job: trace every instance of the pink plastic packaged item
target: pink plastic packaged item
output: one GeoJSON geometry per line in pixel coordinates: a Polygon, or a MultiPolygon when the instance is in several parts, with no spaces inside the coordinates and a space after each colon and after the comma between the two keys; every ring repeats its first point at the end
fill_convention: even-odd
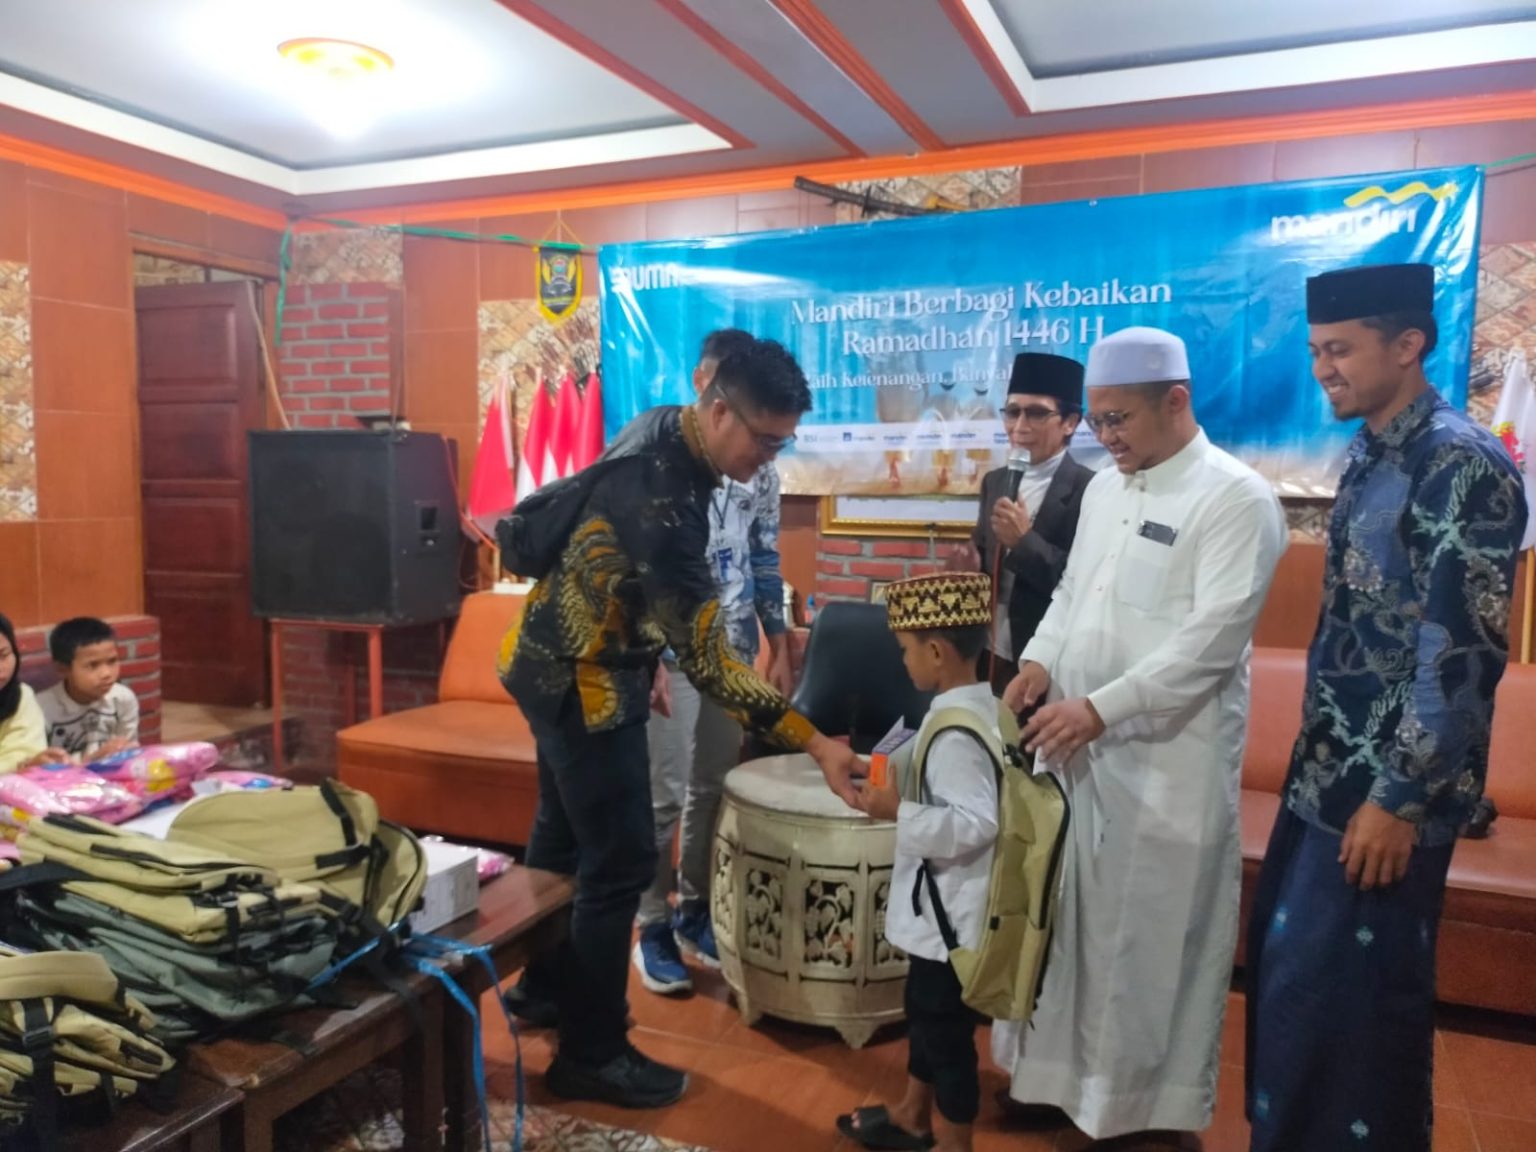
{"type": "Polygon", "coordinates": [[[195,795],[214,795],[222,792],[237,791],[280,790],[292,788],[293,782],[287,779],[257,772],[230,770],[215,770],[207,773],[193,783],[192,788],[195,795]]]}
{"type": "Polygon", "coordinates": [[[33,817],[55,814],[91,816],[109,823],[120,823],[138,814],[145,806],[144,799],[122,785],[81,767],[72,765],[51,765],[29,768],[17,773],[0,776],[0,834],[13,837],[33,817]]]}
{"type": "Polygon", "coordinates": [[[220,753],[212,743],[190,742],[167,745],[151,745],[118,753],[93,762],[88,766],[92,772],[117,783],[153,804],[190,796],[190,784],[220,762],[220,753]]]}

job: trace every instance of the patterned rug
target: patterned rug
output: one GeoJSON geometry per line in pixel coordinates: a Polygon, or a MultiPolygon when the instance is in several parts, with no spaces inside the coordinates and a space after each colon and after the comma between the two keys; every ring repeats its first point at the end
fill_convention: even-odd
{"type": "MultiPolygon", "coordinates": [[[[400,1086],[396,1069],[372,1066],[281,1118],[274,1133],[275,1152],[399,1152],[404,1143],[399,1114],[400,1086]]],[[[525,1111],[523,1152],[711,1152],[707,1149],[596,1123],[530,1104],[525,1111]]],[[[515,1119],[513,1070],[487,1065],[491,1099],[489,1104],[494,1152],[511,1152],[515,1119]]]]}

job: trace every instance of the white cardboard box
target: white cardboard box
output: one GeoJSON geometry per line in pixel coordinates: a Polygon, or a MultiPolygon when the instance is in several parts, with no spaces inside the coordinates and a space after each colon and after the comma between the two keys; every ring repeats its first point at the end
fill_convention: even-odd
{"type": "Polygon", "coordinates": [[[442,841],[424,840],[422,844],[427,856],[428,877],[421,908],[408,918],[412,932],[423,933],[432,932],[476,910],[478,906],[478,854],[475,849],[442,841]]]}

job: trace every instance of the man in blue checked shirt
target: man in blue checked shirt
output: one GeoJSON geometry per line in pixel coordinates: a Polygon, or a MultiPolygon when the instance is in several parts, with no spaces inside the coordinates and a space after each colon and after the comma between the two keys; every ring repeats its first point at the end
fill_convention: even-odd
{"type": "Polygon", "coordinates": [[[1495,689],[1506,667],[1511,587],[1528,509],[1517,472],[1499,440],[1446,403],[1427,381],[1423,366],[1436,344],[1432,267],[1413,264],[1351,268],[1311,278],[1306,287],[1312,368],[1338,419],[1363,418],[1339,486],[1329,532],[1321,614],[1309,657],[1302,721],[1279,814],[1261,872],[1249,933],[1247,1103],[1254,1152],[1430,1152],[1436,936],[1453,842],[1484,790],[1495,689]]]}
{"type": "MultiPolygon", "coordinates": [[[[684,950],[709,967],[719,967],[709,910],[710,853],[724,776],[740,759],[743,730],[720,707],[698,693],[667,652],[658,669],[653,714],[648,727],[658,863],[655,881],[642,897],[637,920],[641,932],[632,957],[646,988],[665,995],[690,990],[693,985],[681,955],[684,950]],[[680,866],[674,870],[672,844],[681,822],[680,866]],[[676,880],[677,911],[667,902],[676,880]]],[[[793,687],[779,558],[780,480],[771,460],[746,485],[725,477],[711,496],[709,558],[732,645],[744,663],[755,663],[759,648],[759,621],[771,652],[768,680],[787,696],[793,687]]],[[[696,392],[708,386],[721,359],[755,340],[750,334],[735,328],[714,331],[705,338],[693,380],[696,392]]]]}

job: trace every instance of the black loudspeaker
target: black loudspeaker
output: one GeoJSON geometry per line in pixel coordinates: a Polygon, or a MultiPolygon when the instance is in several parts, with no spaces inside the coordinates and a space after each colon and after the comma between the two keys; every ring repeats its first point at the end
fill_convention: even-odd
{"type": "Polygon", "coordinates": [[[441,436],[428,433],[310,430],[250,432],[249,447],[253,611],[257,616],[393,624],[435,621],[456,614],[459,604],[460,529],[450,444],[441,436]]]}

